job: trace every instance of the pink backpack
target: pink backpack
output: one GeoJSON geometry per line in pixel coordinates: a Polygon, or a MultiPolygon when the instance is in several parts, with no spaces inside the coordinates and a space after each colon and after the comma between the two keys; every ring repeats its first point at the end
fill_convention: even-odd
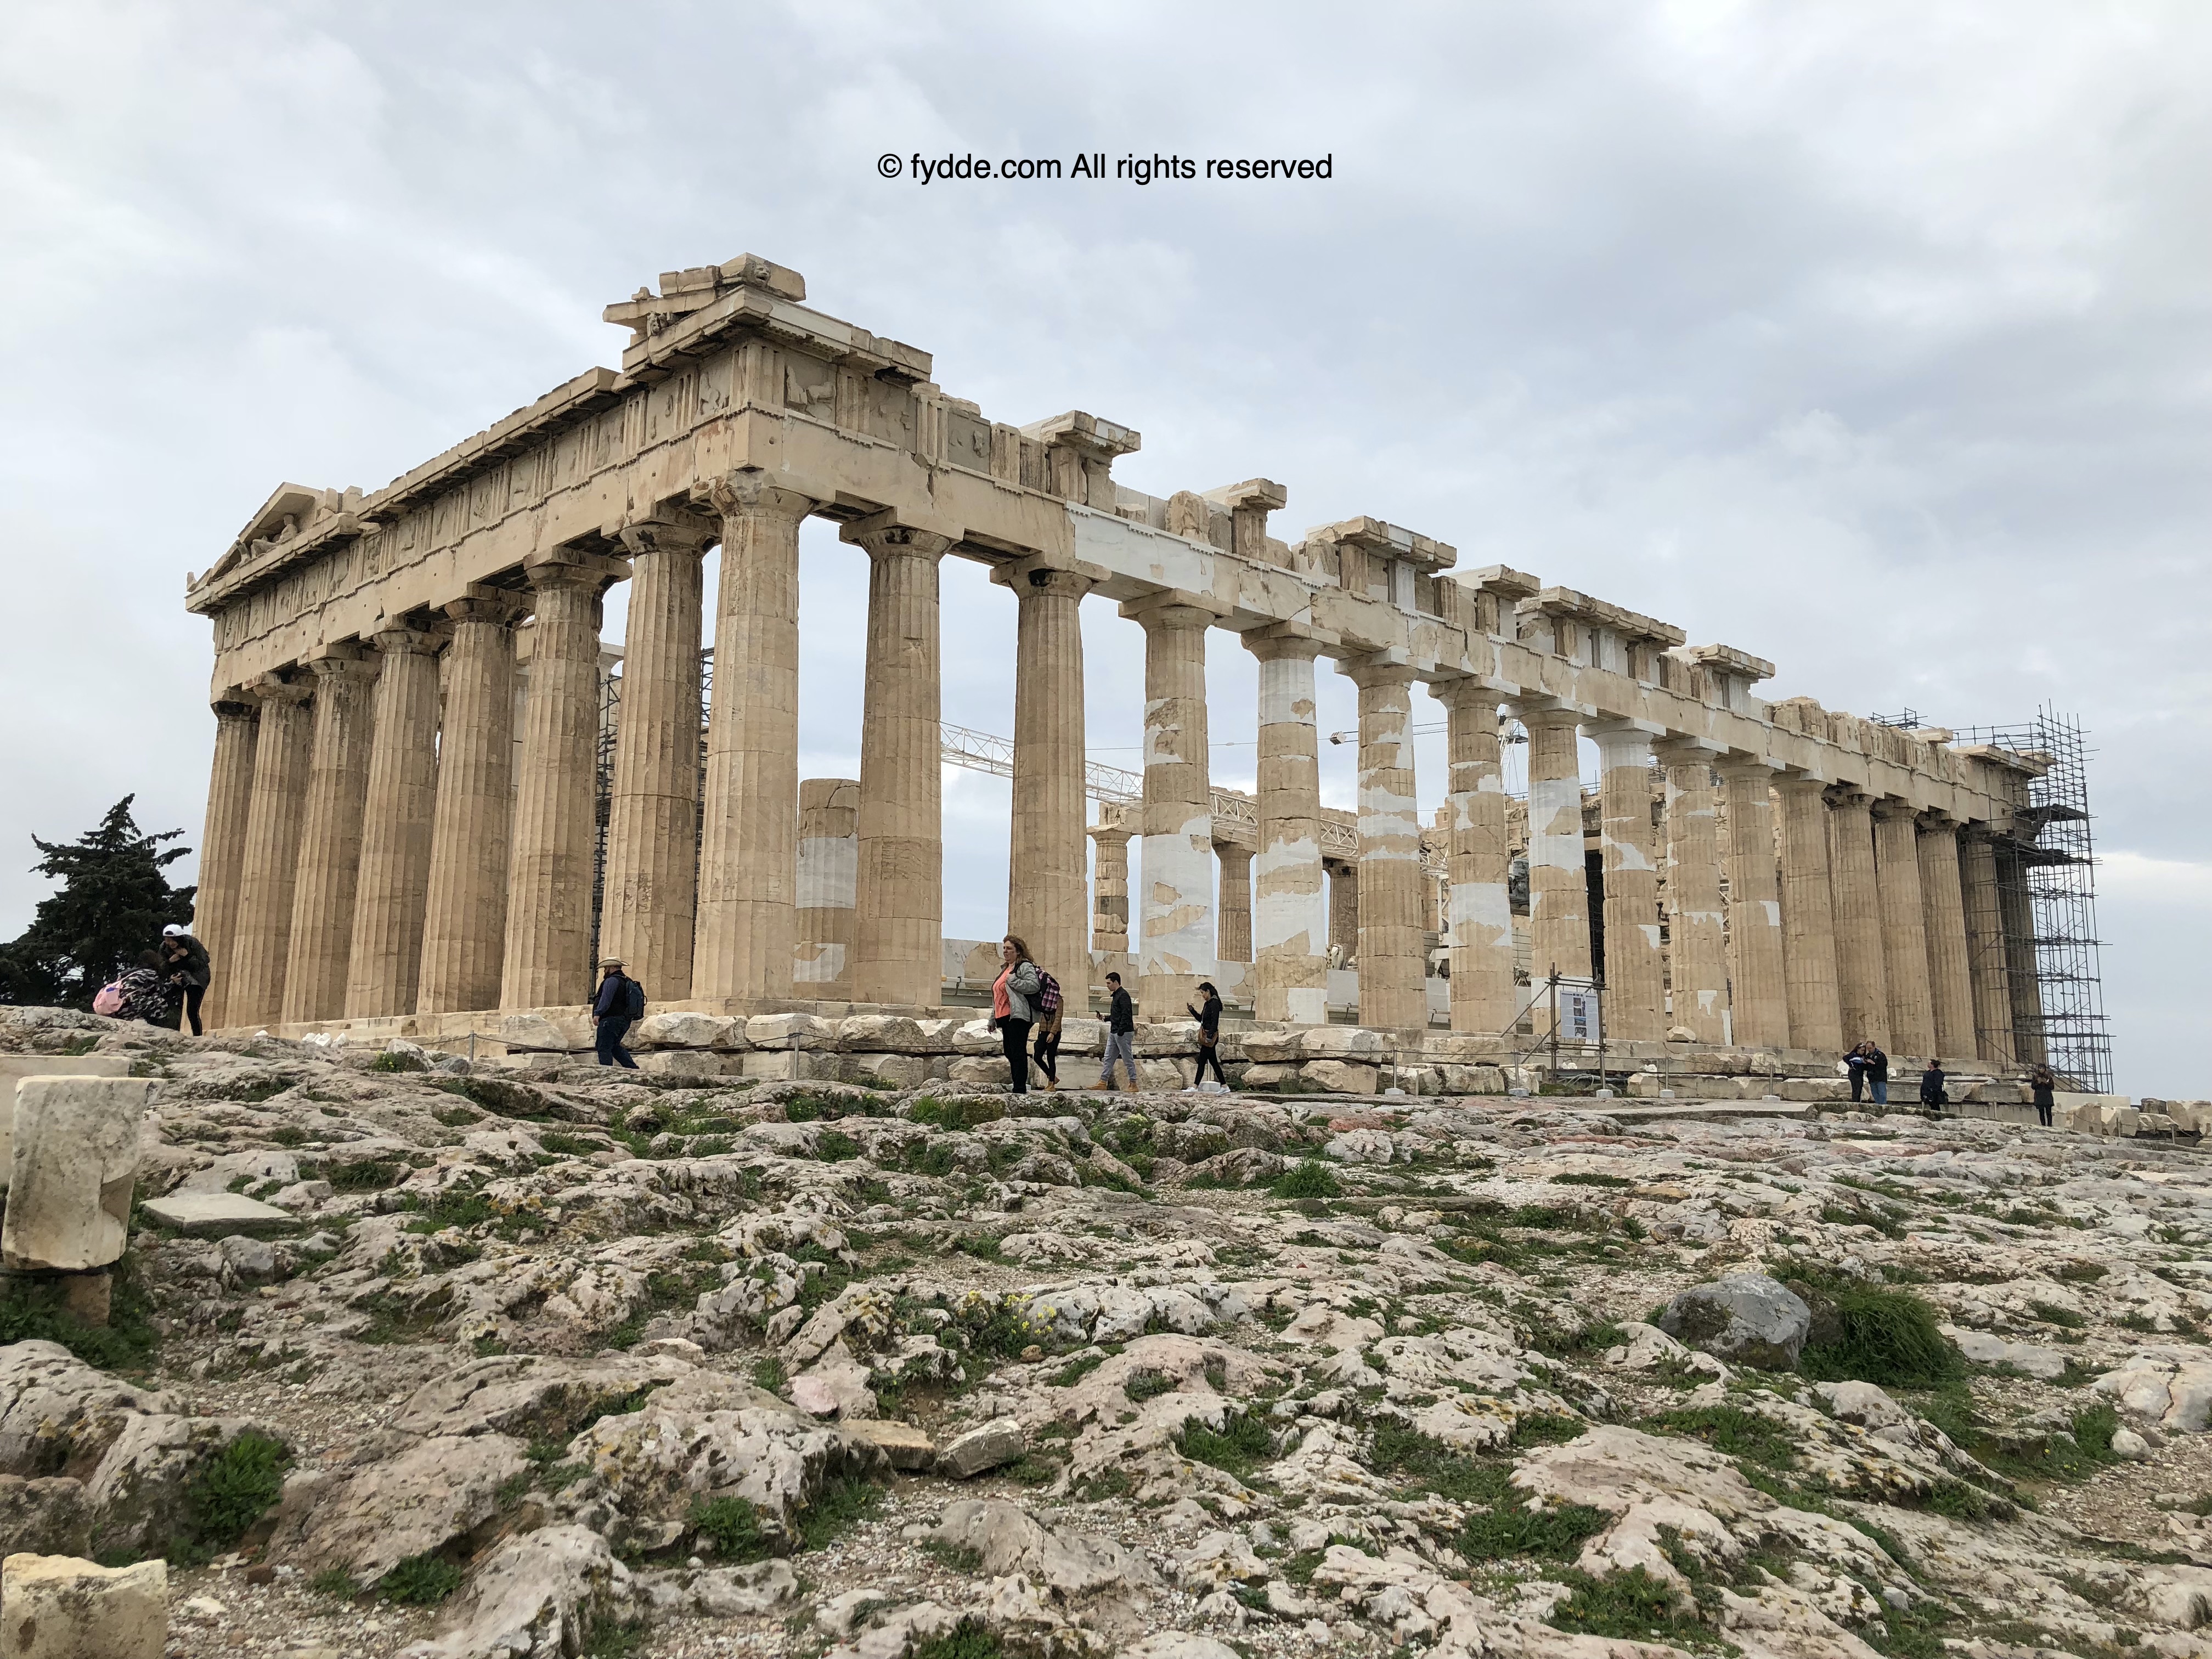
{"type": "Polygon", "coordinates": [[[119,1013],[125,1000],[123,991],[118,982],[109,982],[96,994],[93,1004],[93,1012],[99,1015],[112,1017],[119,1013]]]}

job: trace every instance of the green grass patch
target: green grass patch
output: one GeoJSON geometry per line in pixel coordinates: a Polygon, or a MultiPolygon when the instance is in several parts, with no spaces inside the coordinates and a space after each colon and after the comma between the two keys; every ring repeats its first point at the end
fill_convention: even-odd
{"type": "Polygon", "coordinates": [[[343,1568],[330,1568],[316,1574],[309,1580],[308,1588],[316,1594],[338,1600],[351,1601],[361,1594],[361,1588],[343,1568]]]}
{"type": "Polygon", "coordinates": [[[1553,1183],[1613,1188],[1627,1188],[1636,1184],[1631,1179],[1598,1171],[1575,1171],[1549,1177],[1553,1183]]]}
{"type": "Polygon", "coordinates": [[[804,1549],[816,1550],[826,1547],[872,1511],[882,1502],[883,1493],[878,1488],[858,1479],[829,1483],[799,1517],[799,1542],[804,1549]]]}
{"type": "Polygon", "coordinates": [[[401,1605],[434,1606],[445,1601],[462,1583],[463,1572],[459,1565],[432,1553],[407,1557],[394,1565],[376,1586],[385,1599],[401,1605]]]}
{"type": "Polygon", "coordinates": [[[948,1130],[966,1130],[1004,1118],[1004,1105],[995,1099],[976,1097],[943,1099],[924,1095],[912,1103],[907,1114],[913,1121],[948,1130]]]}
{"type": "Polygon", "coordinates": [[[138,1279],[135,1259],[127,1254],[111,1272],[110,1322],[105,1326],[88,1326],[64,1306],[61,1286],[50,1281],[15,1279],[0,1296],[0,1345],[38,1339],[58,1343],[84,1362],[103,1370],[137,1372],[150,1367],[159,1346],[160,1336],[151,1322],[151,1300],[138,1279]]]}
{"type": "Polygon", "coordinates": [[[378,1053],[369,1062],[368,1069],[374,1072],[389,1073],[420,1073],[428,1068],[421,1059],[414,1055],[389,1050],[378,1053]]]}
{"type": "Polygon", "coordinates": [[[910,1659],[1002,1659],[1005,1650],[1000,1639],[973,1620],[963,1620],[951,1632],[920,1643],[911,1650],[910,1659]]]}
{"type": "Polygon", "coordinates": [[[1734,1407],[1710,1407],[1668,1412],[1646,1419],[1645,1427],[1700,1440],[1723,1454],[1782,1472],[1795,1467],[1798,1459],[1790,1431],[1769,1419],[1734,1407]]]}
{"type": "Polygon", "coordinates": [[[1274,1461],[1276,1455],[1272,1433],[1262,1418],[1231,1410],[1225,1416],[1224,1431],[1216,1432],[1194,1419],[1185,1424],[1178,1446],[1185,1456],[1221,1469],[1242,1480],[1249,1479],[1261,1467],[1274,1461]]]}
{"type": "Polygon", "coordinates": [[[1330,1167],[1319,1158],[1307,1158],[1277,1178],[1268,1189],[1277,1198],[1293,1200],[1322,1200],[1336,1198],[1341,1195],[1341,1188],[1330,1167]]]}
{"type": "Polygon", "coordinates": [[[740,1497],[696,1499],[690,1517],[696,1538],[712,1546],[717,1559],[732,1564],[743,1564],[763,1559],[772,1553],[772,1538],[754,1504],[740,1497]]]}
{"type": "Polygon", "coordinates": [[[277,1502],[291,1455],[280,1442],[250,1430],[240,1434],[207,1460],[186,1488],[183,1524],[173,1538],[168,1555],[179,1565],[194,1565],[234,1546],[277,1502]]]}
{"type": "Polygon", "coordinates": [[[1680,1608],[1673,1586],[1639,1566],[1598,1578],[1575,1570],[1556,1575],[1571,1587],[1571,1595],[1554,1607],[1547,1621],[1557,1629],[1571,1632],[1628,1640],[1677,1639],[1699,1625],[1695,1613],[1680,1608]]]}
{"type": "Polygon", "coordinates": [[[1801,1355],[1798,1370],[1811,1379],[1834,1381],[1859,1380],[1887,1388],[1937,1389],[1964,1376],[1964,1363],[1957,1350],[1939,1331],[1936,1311],[1924,1300],[1907,1291],[1853,1282],[1815,1280],[1809,1285],[1833,1310],[1815,1305],[1814,1335],[1823,1340],[1808,1345],[1801,1355]]]}
{"type": "Polygon", "coordinates": [[[861,1146],[853,1137],[834,1129],[825,1129],[818,1135],[816,1145],[816,1155],[823,1162],[849,1161],[861,1156],[861,1146]]]}

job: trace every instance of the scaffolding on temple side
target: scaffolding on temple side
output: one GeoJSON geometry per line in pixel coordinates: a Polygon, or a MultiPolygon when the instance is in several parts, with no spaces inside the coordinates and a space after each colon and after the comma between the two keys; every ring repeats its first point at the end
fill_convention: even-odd
{"type": "MultiPolygon", "coordinates": [[[[1990,997],[1977,997],[1977,1026],[1985,1050],[2025,1065],[2048,1064],[2063,1087],[2102,1094],[2112,1089],[2110,1032],[2102,1004],[2100,941],[2096,928],[2094,839],[2087,784],[2087,744],[2077,718],[2043,706],[2028,723],[1962,728],[1954,736],[1960,744],[1990,744],[2037,760],[2045,769],[2026,783],[2026,804],[2015,815],[2012,833],[1990,837],[1988,866],[1981,880],[1972,878],[1978,860],[1970,860],[1965,890],[1970,947],[1977,975],[1996,988],[1990,997]]],[[[1912,730],[1924,722],[1910,708],[1881,722],[1912,730]]]]}

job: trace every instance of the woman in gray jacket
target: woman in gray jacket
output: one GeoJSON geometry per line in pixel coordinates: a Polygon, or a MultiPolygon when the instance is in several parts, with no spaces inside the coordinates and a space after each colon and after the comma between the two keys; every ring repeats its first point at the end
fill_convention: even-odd
{"type": "Polygon", "coordinates": [[[1036,999],[1042,989],[1042,978],[1024,939],[1009,934],[1001,944],[1002,972],[994,984],[992,1026],[1000,1036],[1011,1072],[1011,1093],[1028,1093],[1028,1036],[1035,1018],[1036,999]]]}

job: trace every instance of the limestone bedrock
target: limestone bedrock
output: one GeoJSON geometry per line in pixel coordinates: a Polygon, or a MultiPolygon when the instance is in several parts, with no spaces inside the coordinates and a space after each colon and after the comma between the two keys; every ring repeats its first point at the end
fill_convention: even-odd
{"type": "Polygon", "coordinates": [[[0,1659],[161,1659],[166,1644],[167,1621],[167,1565],[158,1559],[112,1570],[77,1558],[16,1553],[0,1562],[0,1659]]]}

